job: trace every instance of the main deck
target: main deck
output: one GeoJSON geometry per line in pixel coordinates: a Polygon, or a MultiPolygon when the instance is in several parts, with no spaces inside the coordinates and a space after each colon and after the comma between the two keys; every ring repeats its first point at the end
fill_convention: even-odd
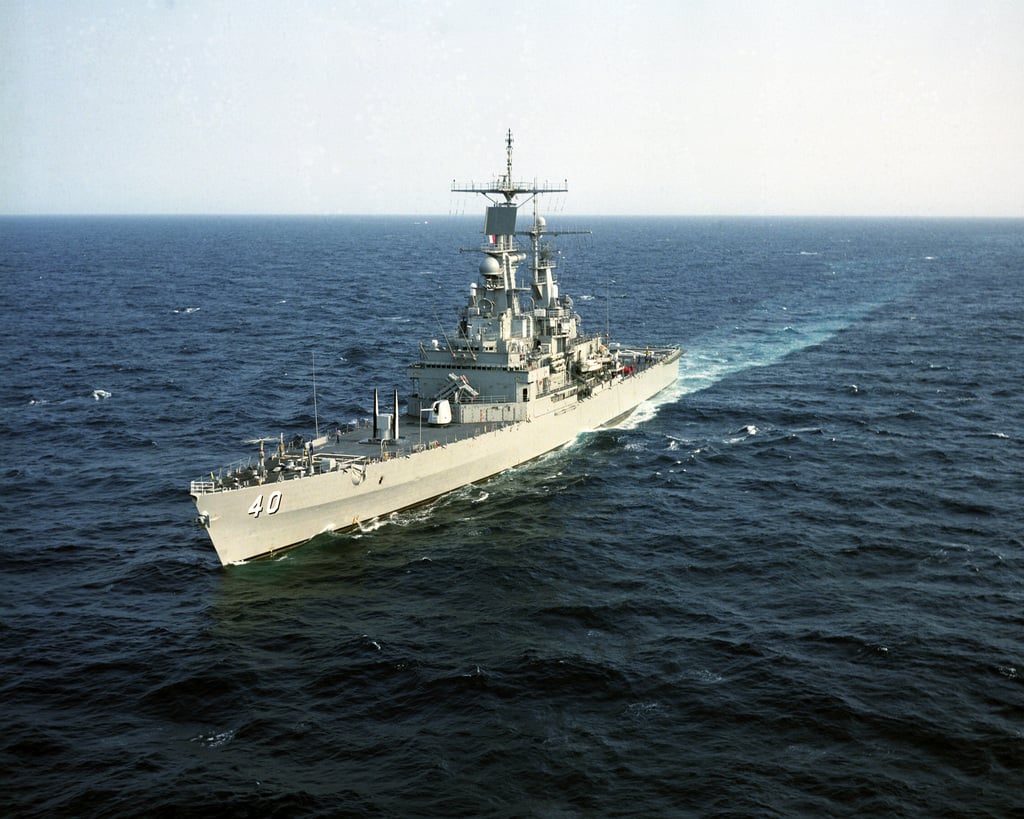
{"type": "Polygon", "coordinates": [[[263,438],[263,454],[258,452],[204,478],[191,481],[190,492],[193,496],[226,491],[248,486],[286,481],[334,471],[345,471],[398,457],[405,457],[502,428],[518,422],[465,423],[434,426],[404,416],[400,421],[398,438],[374,437],[373,423],[368,419],[334,428],[327,434],[307,442],[300,435],[288,441],[263,438]]]}
{"type": "MultiPolygon", "coordinates": [[[[520,413],[509,412],[509,402],[492,403],[478,400],[462,406],[461,418],[480,417],[480,422],[463,421],[442,425],[430,425],[424,420],[425,412],[418,418],[406,415],[399,418],[397,437],[390,416],[379,416],[388,421],[375,426],[370,419],[333,428],[326,434],[308,441],[300,435],[286,441],[283,437],[258,439],[250,442],[259,449],[247,458],[190,483],[190,494],[194,497],[248,487],[293,480],[337,471],[364,470],[366,466],[396,458],[413,456],[422,452],[519,424],[530,423],[531,414],[524,420],[520,413]]],[[[632,362],[600,385],[601,390],[611,387],[615,381],[629,381],[654,365],[674,362],[682,352],[676,347],[647,349],[644,355],[630,351],[628,360],[632,362]]],[[[537,400],[534,411],[558,413],[566,409],[564,398],[574,399],[570,403],[587,400],[595,391],[595,381],[572,386],[571,394],[552,393],[537,400]]]]}

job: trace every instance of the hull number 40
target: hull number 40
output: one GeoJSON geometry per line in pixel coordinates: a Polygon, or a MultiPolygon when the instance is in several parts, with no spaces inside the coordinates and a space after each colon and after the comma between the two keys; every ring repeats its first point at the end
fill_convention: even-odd
{"type": "Polygon", "coordinates": [[[268,515],[272,515],[278,512],[280,508],[282,499],[282,492],[276,491],[268,496],[266,506],[264,509],[264,496],[261,494],[257,495],[248,510],[248,514],[258,518],[264,510],[268,515]]]}

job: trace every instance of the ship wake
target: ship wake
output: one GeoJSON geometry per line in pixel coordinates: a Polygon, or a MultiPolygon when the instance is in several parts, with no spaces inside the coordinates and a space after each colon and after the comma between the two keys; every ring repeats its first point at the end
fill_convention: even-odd
{"type": "Polygon", "coordinates": [[[821,319],[804,323],[793,322],[793,317],[787,317],[787,322],[772,326],[761,317],[752,317],[749,323],[711,332],[685,343],[686,351],[679,361],[679,375],[674,383],[656,396],[640,404],[633,413],[616,426],[622,429],[634,429],[655,417],[663,406],[676,404],[685,396],[708,388],[734,374],[756,367],[773,366],[788,356],[807,350],[824,343],[859,320],[870,309],[866,307],[861,313],[840,318],[821,319]]]}

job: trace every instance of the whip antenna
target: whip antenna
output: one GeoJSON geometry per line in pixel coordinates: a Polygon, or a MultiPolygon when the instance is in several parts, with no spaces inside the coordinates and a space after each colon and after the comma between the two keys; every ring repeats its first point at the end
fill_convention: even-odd
{"type": "Polygon", "coordinates": [[[316,380],[315,359],[315,351],[312,354],[312,374],[313,396],[314,409],[315,429],[315,438],[319,440],[319,429],[317,405],[316,380]]]}

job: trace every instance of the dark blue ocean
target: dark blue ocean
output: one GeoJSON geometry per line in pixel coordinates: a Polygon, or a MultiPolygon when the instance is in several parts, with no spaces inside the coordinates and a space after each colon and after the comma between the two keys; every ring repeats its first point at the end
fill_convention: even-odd
{"type": "Polygon", "coordinates": [[[5,816],[156,816],[581,817],[602,816],[1022,816],[1024,804],[1024,221],[549,218],[549,226],[592,227],[593,236],[565,238],[559,272],[588,329],[628,343],[677,343],[687,349],[677,385],[619,428],[587,433],[566,449],[353,535],[325,535],[280,559],[223,569],[194,518],[188,482],[255,451],[245,440],[369,416],[374,387],[406,393],[416,346],[450,328],[476,274],[479,218],[0,218],[0,442],[4,480],[0,501],[0,811],[5,816]]]}

